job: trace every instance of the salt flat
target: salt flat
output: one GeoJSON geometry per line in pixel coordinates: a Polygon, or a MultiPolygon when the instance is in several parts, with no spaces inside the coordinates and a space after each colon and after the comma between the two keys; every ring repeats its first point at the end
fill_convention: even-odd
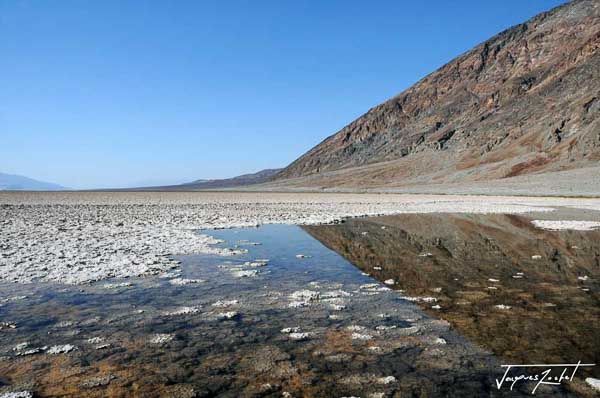
{"type": "Polygon", "coordinates": [[[306,225],[338,222],[348,217],[410,213],[522,213],[535,212],[539,214],[550,213],[557,209],[580,209],[586,212],[600,211],[600,199],[480,196],[372,194],[190,192],[1,192],[0,197],[0,280],[24,283],[39,281],[79,284],[110,278],[160,274],[179,265],[170,255],[199,253],[236,254],[242,249],[219,249],[211,246],[218,240],[194,232],[199,229],[243,227],[277,223],[306,225]]]}

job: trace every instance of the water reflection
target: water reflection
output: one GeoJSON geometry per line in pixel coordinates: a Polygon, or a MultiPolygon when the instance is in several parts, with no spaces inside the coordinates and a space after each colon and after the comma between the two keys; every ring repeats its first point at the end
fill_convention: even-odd
{"type": "MultiPolygon", "coordinates": [[[[162,277],[104,281],[85,286],[42,284],[22,285],[0,284],[0,393],[22,390],[33,391],[38,397],[215,397],[328,397],[361,396],[365,397],[530,396],[528,387],[518,391],[496,390],[494,379],[502,374],[497,358],[451,329],[447,321],[440,320],[460,289],[468,291],[459,280],[475,279],[476,272],[466,272],[465,265],[437,276],[434,284],[425,271],[445,268],[439,261],[444,246],[434,241],[414,241],[414,257],[422,269],[413,271],[411,292],[439,296],[442,312],[431,311],[432,317],[384,286],[295,226],[274,226],[252,229],[209,231],[228,246],[238,245],[248,249],[248,253],[238,257],[191,256],[182,258],[182,268],[162,277]],[[431,251],[433,257],[418,257],[423,251],[431,251]],[[456,289],[448,289],[448,283],[455,283],[456,289]]],[[[401,267],[393,272],[394,255],[409,235],[391,224],[384,230],[380,221],[355,220],[341,227],[310,228],[310,232],[332,247],[343,247],[342,253],[355,252],[352,261],[370,271],[375,263],[383,268],[376,278],[406,280],[401,267]]],[[[572,396],[568,391],[555,387],[541,389],[536,396],[572,396]]],[[[507,283],[499,263],[495,277],[507,283]]],[[[519,307],[515,302],[502,299],[502,303],[519,307]]],[[[498,312],[499,316],[509,317],[512,312],[498,312]]],[[[586,242],[579,242],[583,255],[586,242]]],[[[580,275],[575,265],[573,276],[580,275]]]]}
{"type": "MultiPolygon", "coordinates": [[[[457,331],[511,363],[576,363],[580,360],[589,363],[600,363],[600,232],[546,231],[535,228],[527,217],[512,215],[407,215],[350,220],[342,225],[307,227],[303,228],[326,246],[332,249],[361,269],[380,281],[394,282],[393,289],[405,290],[404,295],[433,298],[418,303],[428,314],[450,321],[457,331]]],[[[598,377],[598,369],[586,369],[581,372],[598,377]]]]}

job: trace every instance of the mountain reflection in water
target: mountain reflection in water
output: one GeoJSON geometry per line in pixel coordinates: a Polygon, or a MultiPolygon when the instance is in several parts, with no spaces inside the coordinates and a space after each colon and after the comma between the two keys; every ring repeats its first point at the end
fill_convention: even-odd
{"type": "Polygon", "coordinates": [[[419,302],[426,312],[449,321],[457,331],[511,363],[600,363],[600,302],[600,231],[585,232],[573,231],[548,231],[537,229],[527,217],[512,215],[467,215],[433,214],[391,216],[363,219],[352,219],[341,225],[309,226],[303,228],[322,243],[380,281],[394,280],[393,288],[404,291],[405,296],[434,297],[436,301],[419,302]]]}

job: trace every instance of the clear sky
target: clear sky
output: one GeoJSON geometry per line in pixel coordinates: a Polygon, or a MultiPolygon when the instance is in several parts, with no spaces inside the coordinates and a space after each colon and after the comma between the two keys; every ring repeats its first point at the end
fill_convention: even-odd
{"type": "Polygon", "coordinates": [[[564,2],[558,0],[354,1],[350,0],[140,1],[0,0],[0,172],[19,174],[76,188],[109,187],[182,182],[202,178],[221,178],[272,167],[282,167],[377,104],[398,93],[458,55],[500,31],[564,2]]]}

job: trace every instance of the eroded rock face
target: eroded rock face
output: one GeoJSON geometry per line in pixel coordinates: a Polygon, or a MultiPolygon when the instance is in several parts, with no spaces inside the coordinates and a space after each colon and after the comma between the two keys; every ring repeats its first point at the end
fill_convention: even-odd
{"type": "Polygon", "coordinates": [[[575,0],[501,33],[453,60],[397,96],[371,109],[365,114],[309,151],[276,176],[276,180],[312,176],[314,180],[305,181],[303,185],[340,186],[351,180],[354,186],[364,187],[421,182],[434,183],[464,181],[510,177],[542,171],[554,171],[592,165],[600,159],[600,3],[594,0],[575,0]],[[391,161],[374,167],[353,169],[357,167],[391,161]],[[352,170],[352,173],[329,173],[337,170],[352,170]]]}

